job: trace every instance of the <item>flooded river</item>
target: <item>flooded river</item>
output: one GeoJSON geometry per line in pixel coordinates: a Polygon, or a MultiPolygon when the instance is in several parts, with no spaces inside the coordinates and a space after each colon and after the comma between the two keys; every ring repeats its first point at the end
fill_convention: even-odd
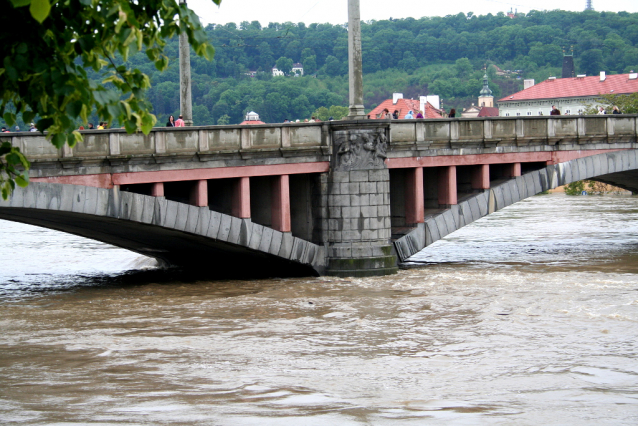
{"type": "Polygon", "coordinates": [[[574,197],[555,194],[533,197],[483,219],[430,246],[412,259],[419,268],[403,270],[392,277],[353,279],[327,277],[213,282],[155,269],[152,260],[102,244],[33,227],[0,221],[0,420],[5,424],[82,424],[323,425],[443,425],[638,424],[638,196],[574,197]]]}

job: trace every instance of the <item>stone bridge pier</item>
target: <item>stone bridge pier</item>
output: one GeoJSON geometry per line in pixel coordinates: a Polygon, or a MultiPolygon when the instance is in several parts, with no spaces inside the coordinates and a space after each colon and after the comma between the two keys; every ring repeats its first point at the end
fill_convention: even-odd
{"type": "Polygon", "coordinates": [[[329,173],[322,175],[322,203],[324,207],[322,218],[327,259],[326,274],[340,276],[371,276],[391,274],[397,272],[397,261],[391,241],[390,184],[390,175],[386,164],[389,136],[389,123],[373,124],[368,121],[359,121],[346,124],[337,124],[332,126],[332,148],[331,167],[329,173]]]}

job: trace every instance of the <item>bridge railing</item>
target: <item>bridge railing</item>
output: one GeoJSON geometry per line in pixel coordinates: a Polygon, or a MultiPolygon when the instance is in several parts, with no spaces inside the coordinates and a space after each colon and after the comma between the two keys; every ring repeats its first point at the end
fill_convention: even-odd
{"type": "Polygon", "coordinates": [[[19,147],[31,161],[77,158],[83,159],[98,158],[129,158],[139,156],[188,156],[196,153],[201,157],[211,156],[218,157],[227,154],[239,154],[243,158],[258,156],[294,156],[308,154],[314,152],[328,154],[329,136],[326,123],[283,124],[262,125],[210,126],[175,128],[155,128],[147,135],[140,133],[128,134],[124,129],[115,129],[82,131],[85,141],[72,148],[67,146],[57,150],[42,134],[34,132],[5,133],[0,136],[1,141],[10,138],[13,145],[19,147]]]}
{"type": "Polygon", "coordinates": [[[544,143],[552,145],[561,142],[573,142],[578,143],[636,141],[637,133],[637,115],[606,115],[604,116],[547,116],[525,117],[501,117],[431,120],[402,120],[391,124],[391,143],[397,147],[403,144],[422,144],[426,146],[455,148],[479,144],[490,145],[509,143],[517,145],[528,143],[544,143]]]}
{"type": "MultiPolygon", "coordinates": [[[[293,157],[303,155],[329,155],[331,143],[331,125],[345,122],[322,122],[315,123],[185,127],[181,128],[154,128],[148,136],[141,133],[128,134],[122,129],[83,131],[85,141],[72,148],[67,146],[59,150],[52,146],[42,134],[34,132],[7,133],[0,135],[0,140],[10,140],[34,162],[63,159],[87,160],[101,158],[165,157],[176,158],[197,155],[202,159],[231,156],[246,159],[258,157],[293,157]]],[[[606,142],[633,142],[637,141],[638,115],[607,115],[603,116],[562,116],[504,117],[416,120],[398,120],[390,122],[390,145],[399,151],[403,145],[427,148],[458,148],[479,146],[541,144],[571,143],[580,144],[606,142]]],[[[356,122],[350,122],[353,128],[357,127],[356,122]]]]}

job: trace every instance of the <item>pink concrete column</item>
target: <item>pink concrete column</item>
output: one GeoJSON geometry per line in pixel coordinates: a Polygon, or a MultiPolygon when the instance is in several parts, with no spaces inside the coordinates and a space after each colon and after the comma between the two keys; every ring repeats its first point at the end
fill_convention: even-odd
{"type": "Polygon", "coordinates": [[[477,165],[472,168],[471,177],[471,181],[472,189],[489,189],[490,187],[489,164],[485,164],[483,165],[477,165]]]}
{"type": "Polygon", "coordinates": [[[164,195],[164,183],[162,182],[152,183],[151,195],[157,197],[163,197],[164,195]]]}
{"type": "Polygon", "coordinates": [[[418,168],[409,169],[406,174],[405,203],[405,207],[406,223],[410,224],[423,223],[424,221],[424,202],[423,179],[423,167],[416,167],[418,168]]]}
{"type": "Polygon", "coordinates": [[[273,229],[283,232],[291,232],[290,202],[289,185],[289,175],[283,175],[279,176],[274,176],[272,186],[272,225],[273,229]]]}
{"type": "Polygon", "coordinates": [[[241,177],[234,181],[232,199],[232,215],[239,218],[251,218],[250,199],[250,182],[249,177],[241,177]]]}
{"type": "Polygon", "coordinates": [[[208,193],[207,180],[197,180],[194,184],[191,190],[190,199],[190,203],[195,206],[200,207],[204,206],[208,206],[208,193]]]}
{"type": "Polygon", "coordinates": [[[511,166],[511,170],[510,177],[516,177],[521,176],[521,163],[513,163],[511,166]]]}
{"type": "Polygon", "coordinates": [[[457,204],[457,193],[456,170],[456,166],[444,166],[439,169],[438,196],[438,203],[441,205],[453,205],[457,204]]]}

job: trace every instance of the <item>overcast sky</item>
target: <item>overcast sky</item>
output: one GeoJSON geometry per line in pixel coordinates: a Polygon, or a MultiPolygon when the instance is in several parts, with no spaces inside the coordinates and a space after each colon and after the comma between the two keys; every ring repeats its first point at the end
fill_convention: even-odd
{"type": "MultiPolygon", "coordinates": [[[[263,26],[271,22],[291,22],[343,24],[347,22],[347,0],[252,0],[222,0],[222,4],[218,7],[210,0],[187,0],[188,5],[198,14],[204,25],[259,20],[263,26]]],[[[472,12],[477,15],[494,14],[515,9],[525,13],[531,10],[552,10],[558,8],[571,11],[583,11],[586,5],[586,0],[533,0],[515,0],[511,2],[503,0],[410,1],[382,0],[360,0],[362,21],[412,17],[417,19],[424,16],[441,16],[472,12]]],[[[638,0],[592,0],[594,9],[598,11],[619,11],[638,12],[638,0]]]]}

